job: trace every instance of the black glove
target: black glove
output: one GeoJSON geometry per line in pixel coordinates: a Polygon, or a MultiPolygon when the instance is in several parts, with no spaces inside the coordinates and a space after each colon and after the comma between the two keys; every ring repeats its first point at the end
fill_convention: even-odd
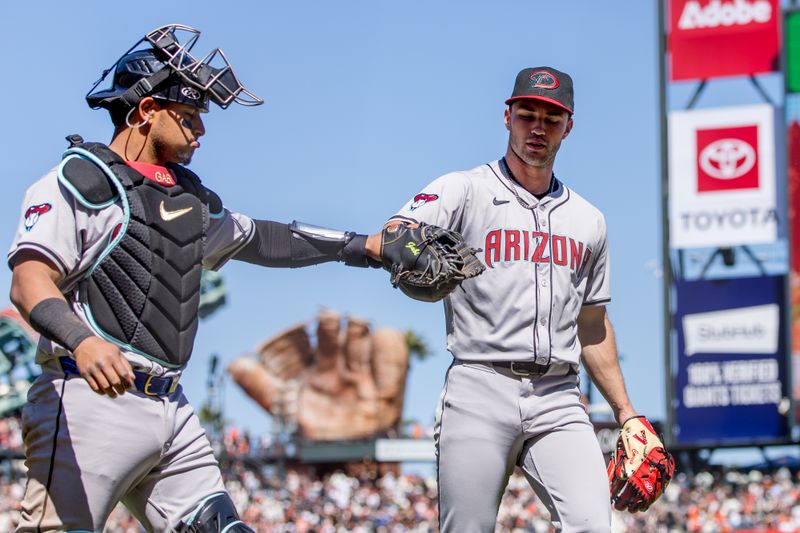
{"type": "Polygon", "coordinates": [[[432,302],[440,300],[450,293],[464,280],[481,274],[486,268],[475,255],[479,250],[468,245],[459,233],[436,226],[421,223],[415,228],[403,223],[391,228],[384,228],[382,233],[381,258],[384,268],[391,273],[390,281],[394,287],[398,287],[408,296],[419,301],[432,302]]]}

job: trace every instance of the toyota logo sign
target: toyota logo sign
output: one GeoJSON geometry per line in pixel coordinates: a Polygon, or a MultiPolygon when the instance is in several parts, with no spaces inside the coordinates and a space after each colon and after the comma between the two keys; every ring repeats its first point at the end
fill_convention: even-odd
{"type": "Polygon", "coordinates": [[[758,156],[758,125],[728,127],[696,130],[697,140],[696,150],[697,156],[697,193],[727,190],[755,189],[759,187],[758,156]]]}
{"type": "Polygon", "coordinates": [[[756,153],[752,146],[739,139],[729,138],[716,141],[708,145],[699,156],[699,163],[701,167],[709,176],[719,179],[728,180],[741,177],[752,169],[756,160],[756,153]]]}

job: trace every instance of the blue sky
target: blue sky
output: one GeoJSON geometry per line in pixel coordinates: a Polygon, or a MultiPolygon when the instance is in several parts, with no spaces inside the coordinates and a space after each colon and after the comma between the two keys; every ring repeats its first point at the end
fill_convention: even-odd
{"type": "MultiPolygon", "coordinates": [[[[287,222],[294,219],[335,228],[371,232],[429,181],[447,171],[471,168],[503,155],[508,137],[501,118],[517,72],[524,67],[549,65],[572,74],[575,84],[575,127],[556,160],[556,175],[606,213],[613,261],[611,313],[631,397],[638,411],[658,419],[664,417],[662,325],[660,279],[659,164],[656,3],[631,0],[609,2],[520,0],[412,2],[358,1],[238,2],[234,4],[143,2],[132,4],[85,2],[81,7],[68,3],[6,2],[0,10],[0,25],[6,45],[0,94],[4,126],[0,131],[5,191],[0,197],[0,231],[10,245],[25,187],[59,161],[65,135],[78,132],[88,140],[110,141],[111,128],[105,112],[90,110],[82,98],[102,71],[148,30],[173,21],[202,29],[198,50],[222,47],[245,85],[267,101],[258,108],[213,109],[205,118],[207,133],[191,166],[230,208],[255,217],[287,222]]],[[[217,352],[227,363],[289,325],[312,319],[322,306],[370,319],[378,326],[415,330],[434,349],[435,357],[411,365],[404,416],[431,423],[438,393],[451,358],[445,350],[442,305],[414,302],[389,286],[387,273],[327,265],[298,270],[264,269],[232,261],[223,271],[229,291],[229,305],[201,324],[193,359],[182,382],[192,403],[202,403],[209,355],[217,352]]],[[[229,382],[225,395],[227,417],[259,434],[269,429],[269,417],[229,382]]],[[[759,96],[739,79],[710,85],[699,106],[756,103],[759,96]]],[[[684,107],[694,85],[685,83],[670,90],[670,107],[684,107]]],[[[780,81],[774,75],[763,80],[776,99],[780,81]]],[[[11,273],[0,270],[0,286],[9,287],[11,273]]],[[[6,291],[0,291],[0,306],[7,302],[6,291]]]]}

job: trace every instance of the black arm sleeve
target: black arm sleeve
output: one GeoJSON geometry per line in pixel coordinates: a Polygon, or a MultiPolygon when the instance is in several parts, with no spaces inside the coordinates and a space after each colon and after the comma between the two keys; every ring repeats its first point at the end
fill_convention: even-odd
{"type": "Polygon", "coordinates": [[[306,238],[290,229],[290,225],[271,221],[255,220],[254,234],[249,243],[236,253],[233,259],[268,267],[295,268],[307,266],[333,261],[343,261],[350,266],[368,266],[364,248],[366,241],[366,236],[349,233],[344,241],[325,242],[319,239],[306,238]],[[363,265],[358,260],[363,257],[363,265]]]}
{"type": "Polygon", "coordinates": [[[83,340],[94,335],[91,331],[70,308],[64,300],[54,297],[43,300],[33,307],[29,314],[29,322],[34,329],[45,337],[58,343],[62,346],[73,352],[83,340]]]}

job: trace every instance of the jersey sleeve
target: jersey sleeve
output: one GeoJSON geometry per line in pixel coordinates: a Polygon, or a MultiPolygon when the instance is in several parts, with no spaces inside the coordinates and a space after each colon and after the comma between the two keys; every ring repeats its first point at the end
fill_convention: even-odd
{"type": "Polygon", "coordinates": [[[599,220],[599,237],[592,257],[589,259],[586,289],[584,295],[583,305],[588,306],[597,306],[609,304],[611,299],[610,274],[610,259],[607,242],[607,231],[605,221],[601,216],[599,220]]]}
{"type": "Polygon", "coordinates": [[[439,177],[410,199],[391,219],[408,221],[414,223],[422,222],[458,231],[460,230],[464,208],[468,201],[469,192],[468,181],[462,173],[451,173],[439,177]]]}
{"type": "Polygon", "coordinates": [[[26,193],[22,205],[20,217],[15,236],[8,254],[8,264],[12,269],[15,256],[24,250],[37,252],[52,262],[64,276],[71,272],[80,260],[82,245],[75,213],[76,208],[74,198],[58,181],[56,171],[53,170],[29,187],[26,193]]]}
{"type": "Polygon", "coordinates": [[[209,270],[218,270],[245,245],[251,240],[254,234],[254,223],[251,218],[243,214],[223,209],[222,214],[212,217],[207,237],[206,249],[202,265],[209,270]]]}

